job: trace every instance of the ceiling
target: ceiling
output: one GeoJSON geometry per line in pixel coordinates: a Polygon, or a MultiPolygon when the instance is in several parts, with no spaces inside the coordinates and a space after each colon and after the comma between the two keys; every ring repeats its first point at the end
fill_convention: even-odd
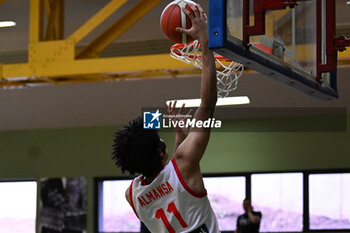
{"type": "MultiPolygon", "coordinates": [[[[116,125],[127,122],[141,113],[143,107],[163,107],[167,99],[194,98],[199,97],[200,76],[172,78],[169,77],[127,80],[123,81],[74,84],[66,85],[51,85],[24,89],[8,90],[0,90],[0,130],[41,129],[71,127],[100,126],[116,125]]],[[[275,108],[290,107],[345,107],[350,109],[350,80],[348,76],[350,72],[350,66],[338,67],[338,83],[340,99],[325,102],[306,95],[253,71],[246,72],[240,80],[234,95],[248,95],[252,101],[249,107],[254,108],[271,107],[275,108]]],[[[0,63],[7,63],[11,55],[24,58],[28,42],[28,24],[29,0],[8,0],[0,6],[0,20],[15,20],[18,26],[13,29],[9,28],[0,28],[0,63]]],[[[164,1],[115,42],[137,42],[166,39],[159,29],[159,16],[162,10],[170,1],[164,1]]],[[[66,0],[65,33],[67,37],[75,30],[99,9],[109,2],[108,0],[66,0]]],[[[346,7],[345,1],[337,0],[337,23],[343,25],[350,24],[350,7],[346,7]]],[[[83,44],[90,40],[97,33],[102,31],[104,27],[119,15],[114,15],[93,34],[81,43],[83,44]]],[[[123,11],[136,2],[136,0],[130,0],[123,11]]],[[[207,1],[198,1],[206,10],[207,1]]]]}

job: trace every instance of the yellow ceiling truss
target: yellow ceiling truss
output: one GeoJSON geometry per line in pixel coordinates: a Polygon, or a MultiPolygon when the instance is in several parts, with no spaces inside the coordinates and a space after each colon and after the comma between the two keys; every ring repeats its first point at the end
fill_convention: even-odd
{"type": "Polygon", "coordinates": [[[78,43],[82,40],[127,2],[127,0],[112,0],[67,38],[63,38],[64,32],[64,0],[30,0],[30,27],[28,51],[28,63],[6,64],[0,64],[0,87],[9,88],[54,84],[90,82],[122,80],[127,78],[174,77],[180,75],[185,75],[198,74],[200,71],[194,67],[178,61],[165,54],[117,57],[105,58],[99,58],[99,54],[104,49],[158,4],[162,0],[141,0],[102,33],[96,37],[93,41],[78,51],[76,47],[78,43]]]}
{"type": "MultiPolygon", "coordinates": [[[[0,88],[13,88],[42,85],[106,81],[115,81],[134,78],[172,77],[199,74],[200,70],[192,66],[176,60],[165,54],[129,56],[124,56],[103,58],[99,57],[100,53],[109,45],[162,1],[160,0],[139,0],[132,8],[122,15],[109,27],[84,47],[77,49],[77,44],[93,32],[99,26],[125,4],[129,0],[112,0],[68,37],[64,38],[64,0],[30,0],[30,15],[28,53],[28,63],[0,64],[0,88]]],[[[339,65],[350,65],[350,53],[349,49],[344,52],[338,53],[339,65]]],[[[6,0],[0,0],[1,5],[6,0]]]]}

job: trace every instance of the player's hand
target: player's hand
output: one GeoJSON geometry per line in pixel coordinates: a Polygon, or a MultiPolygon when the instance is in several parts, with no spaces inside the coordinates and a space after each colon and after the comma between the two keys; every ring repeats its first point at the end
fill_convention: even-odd
{"type": "MultiPolygon", "coordinates": [[[[189,130],[185,127],[180,128],[178,122],[183,121],[185,126],[188,119],[188,117],[186,117],[183,115],[184,107],[185,109],[185,104],[182,105],[182,106],[176,114],[175,108],[177,101],[175,100],[174,102],[170,102],[168,106],[168,114],[173,116],[175,116],[171,118],[172,122],[176,123],[175,131],[178,133],[182,133],[187,135],[187,130],[189,130]]],[[[190,116],[193,110],[194,109],[190,109],[186,115],[186,116],[190,116]]]]}
{"type": "Polygon", "coordinates": [[[192,26],[190,29],[185,29],[179,27],[175,29],[179,32],[184,33],[196,40],[198,40],[201,44],[205,44],[208,43],[208,21],[207,16],[203,10],[200,5],[196,4],[197,5],[189,4],[187,5],[190,7],[191,11],[185,8],[182,8],[183,11],[187,16],[191,20],[192,26]]]}

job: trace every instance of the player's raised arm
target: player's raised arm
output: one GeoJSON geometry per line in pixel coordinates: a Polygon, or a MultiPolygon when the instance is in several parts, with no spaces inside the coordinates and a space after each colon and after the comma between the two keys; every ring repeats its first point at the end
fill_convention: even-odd
{"type": "MultiPolygon", "coordinates": [[[[192,12],[185,9],[182,9],[191,20],[193,26],[189,29],[176,29],[180,32],[183,32],[200,42],[202,49],[202,60],[203,64],[202,67],[201,90],[200,97],[201,95],[201,104],[194,116],[194,119],[204,121],[213,116],[217,98],[217,85],[215,59],[214,59],[213,52],[208,48],[208,30],[207,17],[202,8],[198,5],[195,6],[191,5],[192,12]]],[[[185,179],[189,180],[193,177],[200,177],[199,162],[203,155],[208,143],[210,134],[210,129],[204,129],[197,128],[191,129],[188,136],[180,146],[174,155],[174,158],[178,164],[179,168],[182,172],[185,179]]]]}

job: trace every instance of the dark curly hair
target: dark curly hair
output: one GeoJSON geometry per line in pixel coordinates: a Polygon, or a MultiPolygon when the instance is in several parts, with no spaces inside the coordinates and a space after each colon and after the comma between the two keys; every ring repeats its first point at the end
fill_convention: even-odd
{"type": "Polygon", "coordinates": [[[127,126],[120,130],[115,133],[113,148],[113,155],[112,159],[115,160],[115,164],[119,167],[121,167],[123,174],[126,170],[133,176],[136,172],[145,176],[149,176],[154,175],[154,173],[162,169],[163,165],[162,158],[160,154],[160,150],[164,152],[163,150],[164,146],[164,142],[162,142],[156,130],[143,129],[143,122],[140,117],[130,122],[127,126]]]}

